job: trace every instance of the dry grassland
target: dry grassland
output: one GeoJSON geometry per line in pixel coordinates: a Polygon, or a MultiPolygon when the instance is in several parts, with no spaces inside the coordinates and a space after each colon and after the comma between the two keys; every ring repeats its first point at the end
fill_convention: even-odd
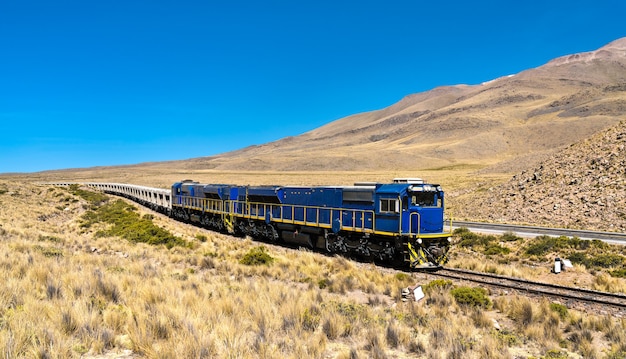
{"type": "MultiPolygon", "coordinates": [[[[400,289],[421,280],[419,276],[395,272],[337,257],[329,257],[307,251],[264,245],[274,261],[270,264],[251,266],[240,262],[245,255],[261,244],[246,239],[236,238],[181,224],[161,215],[147,216],[156,224],[191,244],[169,249],[96,234],[108,226],[103,223],[86,229],[81,226],[82,217],[92,205],[65,189],[0,179],[0,321],[0,351],[4,358],[414,358],[484,358],[549,357],[626,358],[626,320],[585,314],[549,302],[491,293],[490,306],[480,307],[458,303],[449,288],[433,288],[426,299],[418,303],[401,301],[400,289]]],[[[137,208],[142,217],[150,212],[137,208]]]]}

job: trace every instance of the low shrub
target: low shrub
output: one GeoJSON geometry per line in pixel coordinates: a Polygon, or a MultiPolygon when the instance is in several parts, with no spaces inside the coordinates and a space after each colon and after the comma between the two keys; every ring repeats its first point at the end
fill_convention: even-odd
{"type": "Polygon", "coordinates": [[[502,247],[499,243],[500,239],[504,241],[514,241],[522,238],[516,237],[513,233],[506,234],[500,238],[493,235],[483,235],[474,233],[463,227],[455,230],[453,234],[461,238],[458,243],[458,246],[471,249],[485,254],[486,255],[505,255],[510,253],[510,248],[502,247]]]}
{"type": "Polygon", "coordinates": [[[568,310],[566,306],[558,303],[550,303],[549,308],[554,312],[558,314],[561,319],[565,319],[568,315],[568,310]]]}
{"type": "Polygon", "coordinates": [[[482,235],[471,232],[468,228],[462,227],[457,229],[452,233],[456,236],[460,237],[460,241],[458,242],[458,246],[462,247],[473,248],[477,246],[488,246],[490,243],[498,241],[496,237],[492,235],[482,235]]]}
{"type": "Polygon", "coordinates": [[[491,334],[501,343],[506,347],[510,347],[519,345],[522,341],[515,333],[505,329],[500,331],[494,329],[491,334]]]}
{"type": "Polygon", "coordinates": [[[600,249],[604,249],[605,244],[601,242],[582,240],[577,237],[570,238],[565,236],[557,237],[552,237],[547,235],[543,235],[535,238],[528,246],[525,251],[526,254],[540,257],[557,250],[563,250],[567,249],[574,250],[585,250],[592,247],[600,249]]]}
{"type": "Polygon", "coordinates": [[[358,321],[362,321],[367,322],[371,320],[370,315],[368,312],[368,307],[364,304],[345,302],[330,301],[322,303],[322,308],[328,308],[333,311],[345,318],[349,322],[354,324],[358,321]]]}
{"type": "Polygon", "coordinates": [[[626,278],[626,268],[623,268],[615,270],[609,272],[609,273],[612,277],[621,278],[626,278]]]}
{"type": "Polygon", "coordinates": [[[301,317],[301,322],[303,328],[309,331],[315,331],[321,320],[321,314],[320,310],[317,306],[313,305],[310,307],[305,309],[301,317]]]}
{"type": "MultiPolygon", "coordinates": [[[[618,268],[624,265],[625,259],[623,255],[613,253],[592,255],[588,255],[582,252],[576,252],[569,254],[567,258],[573,263],[582,265],[590,269],[599,269],[618,268]]],[[[626,274],[626,269],[617,269],[610,272],[613,277],[624,277],[626,274]]]]}
{"type": "Polygon", "coordinates": [[[152,220],[156,217],[152,214],[143,214],[145,215],[141,218],[148,220],[152,220]]]}
{"type": "Polygon", "coordinates": [[[487,295],[487,291],[483,288],[477,287],[472,288],[468,287],[461,286],[453,289],[450,292],[455,299],[458,304],[463,305],[474,307],[487,308],[491,307],[491,301],[487,295]]]}
{"type": "Polygon", "coordinates": [[[332,281],[326,278],[321,278],[323,279],[318,280],[317,284],[320,289],[324,289],[328,287],[331,283],[332,285],[332,281]]]}
{"type": "Polygon", "coordinates": [[[179,237],[175,236],[168,231],[155,225],[150,219],[142,218],[137,212],[136,207],[128,204],[122,200],[117,200],[113,202],[107,202],[88,211],[82,216],[81,228],[88,228],[97,223],[107,223],[113,225],[96,233],[96,237],[115,236],[137,243],[145,243],[153,245],[165,245],[168,249],[177,246],[186,246],[190,245],[186,241],[179,237]]]}
{"type": "Polygon", "coordinates": [[[240,261],[241,264],[246,265],[268,265],[274,262],[275,259],[268,253],[266,247],[262,246],[258,246],[250,249],[244,256],[240,261]]]}
{"type": "Polygon", "coordinates": [[[568,256],[568,259],[574,264],[579,264],[584,266],[589,267],[589,259],[586,255],[585,253],[579,252],[574,252],[568,256]]]}
{"type": "Polygon", "coordinates": [[[69,191],[73,194],[82,198],[88,202],[93,206],[99,206],[108,201],[109,197],[103,193],[81,189],[78,185],[74,184],[69,187],[69,191]]]}
{"type": "Polygon", "coordinates": [[[53,247],[45,247],[37,245],[36,246],[32,247],[42,253],[45,257],[63,257],[63,253],[62,249],[57,248],[53,247]]]}
{"type": "Polygon", "coordinates": [[[442,279],[435,279],[421,287],[425,293],[431,293],[436,290],[446,290],[452,287],[454,283],[450,280],[442,279]]]}
{"type": "Polygon", "coordinates": [[[522,239],[523,238],[518,236],[513,232],[507,232],[503,233],[500,239],[501,241],[506,242],[514,242],[522,239]]]}
{"type": "Polygon", "coordinates": [[[529,255],[539,256],[543,256],[549,253],[553,248],[557,247],[557,238],[552,237],[545,235],[543,236],[536,237],[534,241],[526,248],[525,252],[529,255]]]}
{"type": "Polygon", "coordinates": [[[614,267],[621,266],[624,261],[624,257],[618,254],[607,253],[609,254],[601,254],[594,257],[590,260],[592,266],[596,266],[602,268],[610,268],[614,267]]]}
{"type": "Polygon", "coordinates": [[[505,247],[503,247],[498,244],[491,244],[485,249],[484,254],[487,255],[505,255],[510,253],[510,249],[505,247]]]}

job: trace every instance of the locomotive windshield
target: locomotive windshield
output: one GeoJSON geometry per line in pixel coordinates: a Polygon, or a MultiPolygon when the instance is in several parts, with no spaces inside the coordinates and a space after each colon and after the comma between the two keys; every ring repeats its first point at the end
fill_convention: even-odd
{"type": "Polygon", "coordinates": [[[409,191],[412,206],[431,207],[441,207],[442,199],[438,190],[437,187],[426,185],[425,186],[413,187],[410,192],[409,191]]]}

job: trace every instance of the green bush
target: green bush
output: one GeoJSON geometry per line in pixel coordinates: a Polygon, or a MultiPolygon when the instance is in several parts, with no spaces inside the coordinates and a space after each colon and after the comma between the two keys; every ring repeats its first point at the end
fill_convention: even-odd
{"type": "Polygon", "coordinates": [[[444,279],[436,279],[422,286],[423,291],[426,293],[431,293],[436,290],[446,290],[452,287],[454,283],[450,280],[444,279]]]}
{"type": "Polygon", "coordinates": [[[99,206],[108,201],[109,197],[104,193],[86,190],[80,189],[78,185],[75,184],[70,186],[69,191],[73,194],[82,198],[87,201],[93,206],[99,206]]]}
{"type": "Polygon", "coordinates": [[[493,329],[492,334],[499,342],[508,347],[510,347],[519,345],[522,341],[516,334],[505,329],[501,330],[497,330],[493,329]]]}
{"type": "MultiPolygon", "coordinates": [[[[624,256],[617,254],[612,253],[606,254],[601,254],[594,256],[588,256],[584,253],[580,252],[575,252],[568,255],[568,259],[573,263],[583,265],[588,268],[605,268],[603,269],[619,267],[625,263],[624,256]]],[[[620,277],[620,269],[610,272],[612,276],[616,277],[620,277]]],[[[625,272],[626,270],[621,270],[625,272]]]]}
{"type": "Polygon", "coordinates": [[[33,248],[39,251],[46,257],[63,257],[63,252],[61,249],[54,247],[45,247],[37,245],[33,247],[33,248]]]}
{"type": "Polygon", "coordinates": [[[450,293],[455,299],[458,304],[463,305],[474,307],[487,308],[491,307],[491,301],[487,295],[487,291],[483,288],[477,287],[473,288],[461,286],[462,287],[453,288],[450,293]]]}
{"type": "Polygon", "coordinates": [[[112,203],[107,202],[85,213],[82,218],[81,228],[88,228],[97,223],[107,223],[112,225],[108,229],[97,232],[96,236],[100,237],[111,236],[116,236],[134,242],[155,245],[165,245],[168,249],[177,246],[186,246],[190,245],[186,241],[179,237],[175,236],[168,231],[155,225],[150,219],[140,217],[134,206],[128,204],[122,200],[117,200],[112,203]]]}
{"type": "Polygon", "coordinates": [[[558,314],[561,319],[565,319],[568,315],[568,310],[566,306],[558,303],[550,303],[550,309],[558,314]]]}
{"type": "MultiPolygon", "coordinates": [[[[602,250],[606,250],[610,248],[611,245],[610,245],[607,243],[600,240],[594,239],[590,242],[589,246],[590,248],[594,248],[602,250]]],[[[588,242],[590,241],[585,241],[588,242]]]]}
{"type": "Polygon", "coordinates": [[[330,279],[323,278],[319,280],[318,281],[318,285],[319,289],[323,289],[327,288],[331,283],[332,285],[332,281],[328,280],[330,279]]]}
{"type": "Polygon", "coordinates": [[[610,268],[614,267],[621,266],[624,261],[624,257],[618,254],[614,254],[608,253],[610,254],[602,254],[596,256],[590,260],[591,265],[603,268],[610,268]]]}
{"type": "Polygon", "coordinates": [[[507,232],[503,233],[500,239],[504,242],[512,242],[517,241],[522,239],[522,238],[518,236],[513,232],[507,232]]]}
{"type": "Polygon", "coordinates": [[[505,255],[510,253],[510,249],[505,247],[503,247],[498,244],[491,244],[485,249],[484,254],[487,255],[505,255]]]}
{"type": "Polygon", "coordinates": [[[303,328],[309,331],[315,331],[320,322],[321,318],[321,313],[319,309],[315,306],[311,306],[310,308],[305,309],[301,317],[301,322],[303,328]]]}
{"type": "Polygon", "coordinates": [[[577,237],[573,237],[568,239],[568,243],[569,247],[576,249],[585,250],[589,248],[591,246],[592,242],[588,240],[583,240],[577,237]]]}
{"type": "Polygon", "coordinates": [[[619,278],[626,278],[626,268],[621,268],[621,269],[610,271],[609,274],[614,277],[619,278]]]}
{"type": "Polygon", "coordinates": [[[263,246],[258,246],[250,249],[244,256],[240,261],[241,264],[248,265],[268,265],[274,262],[274,258],[268,253],[267,254],[267,249],[263,246]]]}
{"type": "Polygon", "coordinates": [[[606,244],[600,241],[592,240],[594,241],[582,240],[577,237],[570,238],[565,236],[557,237],[552,237],[547,235],[543,235],[535,238],[525,250],[527,255],[542,256],[558,250],[564,250],[568,249],[573,250],[586,250],[590,248],[604,249],[606,248],[606,244]]]}
{"type": "Polygon", "coordinates": [[[461,247],[467,247],[472,248],[476,246],[486,246],[493,242],[497,241],[496,237],[492,235],[482,235],[471,232],[470,230],[464,227],[454,229],[456,230],[452,233],[456,236],[460,237],[460,241],[457,243],[461,247]]]}
{"type": "Polygon", "coordinates": [[[589,267],[589,258],[584,254],[586,253],[578,252],[574,252],[569,255],[568,258],[573,264],[578,264],[583,265],[587,267],[589,267]]]}
{"type": "Polygon", "coordinates": [[[499,243],[500,240],[505,241],[515,241],[521,239],[520,237],[516,237],[512,232],[505,233],[500,239],[493,235],[482,235],[471,232],[466,228],[462,227],[455,230],[454,234],[460,238],[458,246],[472,249],[483,253],[486,255],[505,255],[510,253],[510,249],[502,246],[499,243]]]}
{"type": "Polygon", "coordinates": [[[526,254],[531,255],[538,256],[542,256],[548,254],[557,244],[557,238],[552,237],[544,235],[542,236],[536,237],[534,241],[526,248],[526,254]]]}

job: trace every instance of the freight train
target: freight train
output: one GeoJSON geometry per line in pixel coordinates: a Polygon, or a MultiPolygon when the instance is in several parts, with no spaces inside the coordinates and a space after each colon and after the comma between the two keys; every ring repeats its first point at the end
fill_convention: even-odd
{"type": "Polygon", "coordinates": [[[181,221],[198,225],[205,228],[274,243],[283,243],[382,263],[412,269],[437,269],[445,264],[450,246],[451,229],[444,228],[444,193],[440,185],[427,183],[417,178],[398,178],[389,183],[356,183],[352,186],[249,186],[222,184],[204,184],[188,180],[174,183],[169,190],[125,184],[107,183],[83,183],[89,186],[108,193],[123,196],[181,221]]]}

